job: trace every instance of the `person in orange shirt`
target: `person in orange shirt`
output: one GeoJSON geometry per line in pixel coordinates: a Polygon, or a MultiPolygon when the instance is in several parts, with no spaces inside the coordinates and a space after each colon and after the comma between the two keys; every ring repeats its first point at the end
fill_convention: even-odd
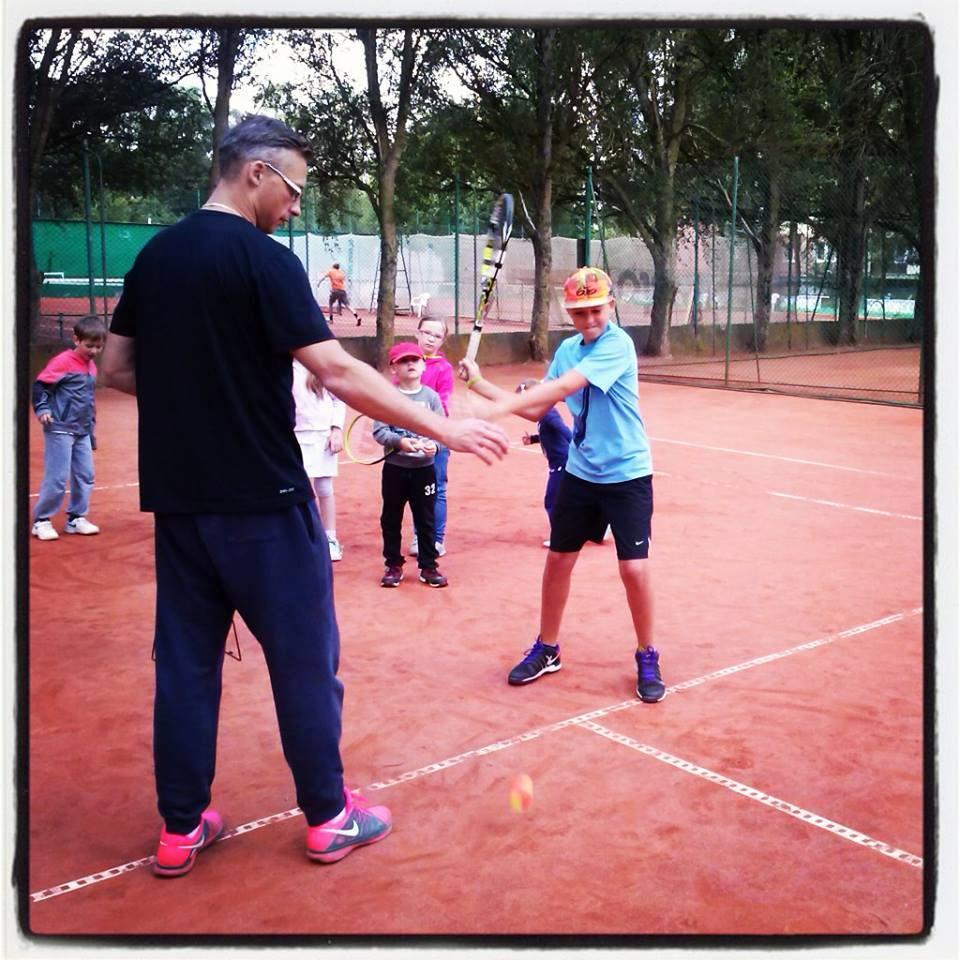
{"type": "Polygon", "coordinates": [[[328,313],[332,321],[334,304],[338,306],[338,315],[342,315],[342,309],[345,305],[354,316],[359,327],[361,321],[359,315],[350,307],[348,295],[346,289],[346,274],[340,269],[340,265],[337,261],[323,276],[319,282],[329,279],[330,283],[330,291],[328,307],[328,313]]]}

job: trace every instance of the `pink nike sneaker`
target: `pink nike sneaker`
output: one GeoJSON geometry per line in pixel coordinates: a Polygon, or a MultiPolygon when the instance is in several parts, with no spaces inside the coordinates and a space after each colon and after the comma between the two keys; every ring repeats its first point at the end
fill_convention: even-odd
{"type": "Polygon", "coordinates": [[[168,832],[164,826],[162,830],[153,869],[154,874],[159,877],[177,877],[188,873],[193,867],[199,852],[217,840],[224,830],[223,818],[214,809],[208,809],[201,814],[201,822],[190,834],[182,835],[168,832]]]}
{"type": "Polygon", "coordinates": [[[344,788],[345,807],[337,816],[319,825],[308,827],[306,851],[310,859],[326,863],[338,862],[358,847],[380,841],[388,835],[392,828],[392,814],[387,807],[380,805],[370,806],[360,793],[344,788]]]}

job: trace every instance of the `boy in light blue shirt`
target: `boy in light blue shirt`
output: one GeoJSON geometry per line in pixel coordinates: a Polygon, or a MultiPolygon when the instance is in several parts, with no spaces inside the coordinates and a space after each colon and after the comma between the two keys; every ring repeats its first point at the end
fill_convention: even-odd
{"type": "Polygon", "coordinates": [[[604,271],[584,266],[564,283],[564,305],[578,333],[560,343],[543,382],[515,397],[483,378],[475,361],[462,360],[458,372],[472,390],[492,401],[512,400],[507,409],[531,420],[538,420],[557,402],[564,399],[574,419],[573,435],[551,520],[550,550],[544,567],[539,636],[507,677],[510,685],[522,685],[561,668],[559,630],[569,593],[572,570],[586,541],[601,542],[608,523],[615,539],[620,576],[625,588],[636,636],[637,695],[645,702],[657,702],[665,696],[657,649],[653,649],[652,594],[648,561],[653,507],[652,463],[648,439],[639,409],[636,352],[630,337],[610,320],[614,299],[610,279],[604,271]]]}

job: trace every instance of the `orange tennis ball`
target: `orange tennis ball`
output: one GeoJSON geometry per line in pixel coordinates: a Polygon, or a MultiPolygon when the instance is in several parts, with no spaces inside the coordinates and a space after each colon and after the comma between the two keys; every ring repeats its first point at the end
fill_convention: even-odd
{"type": "Polygon", "coordinates": [[[510,808],[517,813],[522,813],[529,809],[533,801],[533,785],[530,777],[524,773],[514,778],[511,786],[509,798],[510,808]]]}

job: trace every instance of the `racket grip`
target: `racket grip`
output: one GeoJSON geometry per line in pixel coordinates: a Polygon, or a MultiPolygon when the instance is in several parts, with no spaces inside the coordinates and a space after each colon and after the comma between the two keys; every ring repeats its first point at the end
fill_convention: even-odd
{"type": "Polygon", "coordinates": [[[481,338],[481,330],[474,328],[471,333],[465,354],[466,358],[472,361],[476,360],[481,338]]]}

